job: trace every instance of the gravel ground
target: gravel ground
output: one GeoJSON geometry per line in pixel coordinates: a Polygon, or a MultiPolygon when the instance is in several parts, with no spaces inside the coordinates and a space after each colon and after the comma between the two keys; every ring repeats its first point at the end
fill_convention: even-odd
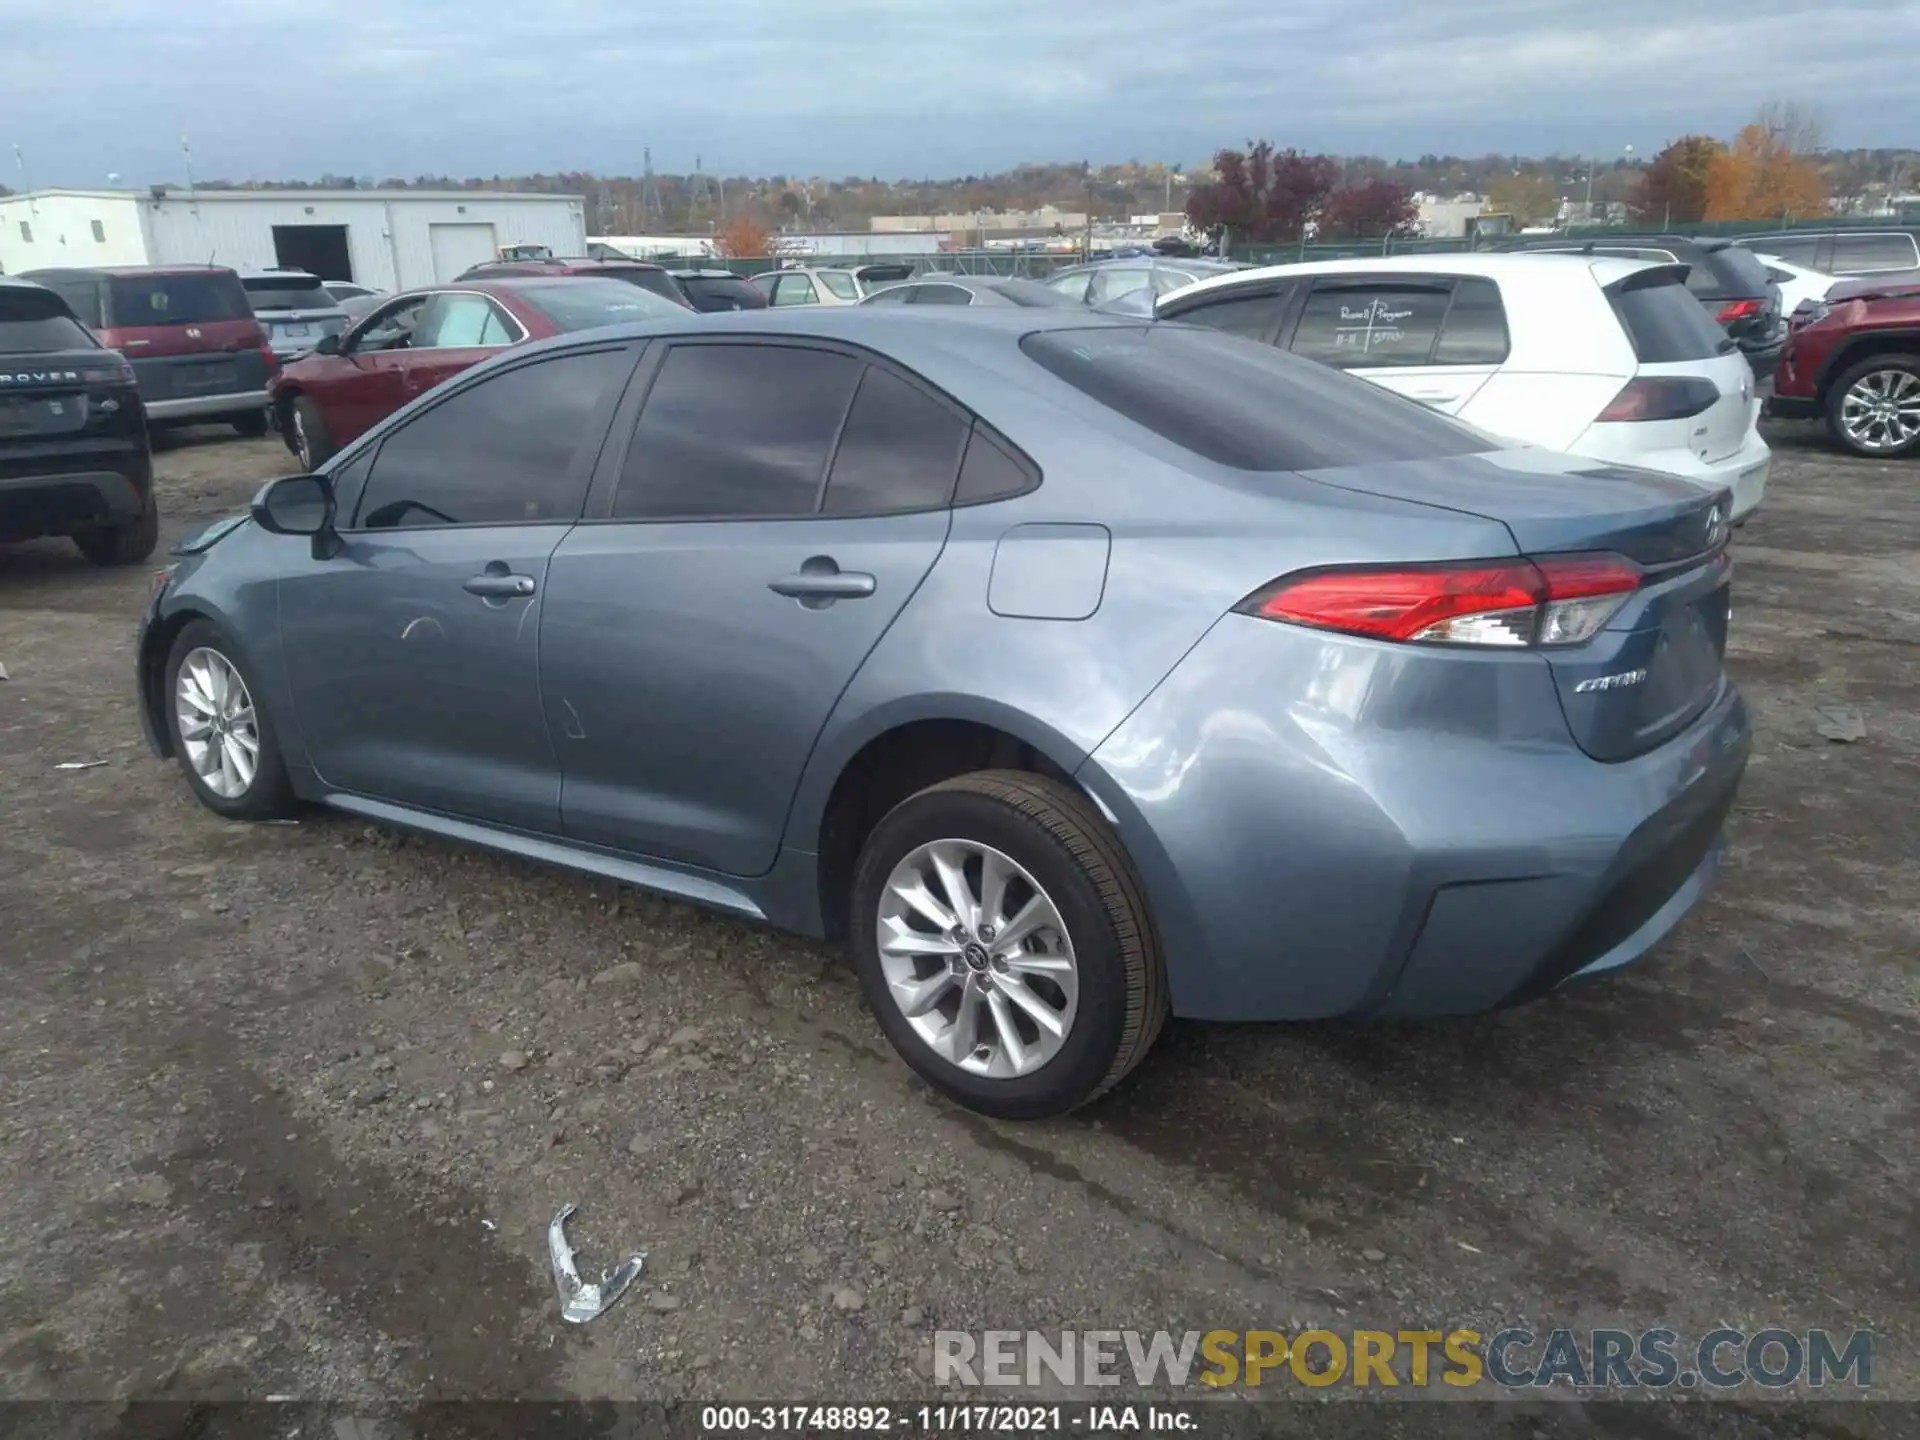
{"type": "MultiPolygon", "coordinates": [[[[1782,427],[1769,506],[1739,537],[1731,666],[1759,715],[1756,755],[1734,819],[1727,883],[1654,960],[1624,978],[1492,1017],[1434,1026],[1171,1026],[1155,1057],[1119,1093],[1065,1122],[1002,1126],[940,1104],[887,1051],[846,963],[833,951],[606,884],[322,814],[272,828],[222,824],[140,742],[130,684],[132,626],[150,571],[99,572],[54,542],[0,550],[0,1135],[0,1399],[320,1399],[907,1397],[928,1393],[933,1328],[1570,1327],[1873,1327],[1878,1391],[1920,1400],[1920,1080],[1919,696],[1913,635],[1920,616],[1920,468],[1838,458],[1811,433],[1782,427]],[[647,1271],[627,1299],[590,1327],[562,1327],[545,1269],[545,1223],[568,1200],[584,1269],[644,1247],[647,1271]],[[1818,733],[1820,706],[1857,706],[1866,739],[1839,745],[1818,733]]],[[[160,454],[166,543],[290,467],[281,447],[200,431],[160,454]]],[[[1915,1411],[1856,1405],[1820,1421],[1824,1435],[1901,1434],[1915,1411]]],[[[1546,1434],[1580,1406],[1551,1413],[1474,1433],[1546,1434]]]]}

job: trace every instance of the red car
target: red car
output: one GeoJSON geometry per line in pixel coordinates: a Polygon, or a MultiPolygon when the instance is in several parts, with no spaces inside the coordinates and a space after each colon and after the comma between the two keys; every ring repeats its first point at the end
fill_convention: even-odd
{"type": "Polygon", "coordinates": [[[1880,459],[1920,454],[1920,277],[1907,272],[1880,280],[1862,278],[1834,286],[1827,301],[1795,314],[1775,377],[1775,392],[1769,403],[1770,413],[1791,418],[1824,418],[1834,442],[1856,454],[1880,459]]]}
{"type": "Polygon", "coordinates": [[[691,299],[674,275],[660,265],[629,259],[575,258],[542,257],[486,262],[473,266],[456,278],[458,282],[514,276],[593,276],[620,280],[671,300],[685,308],[695,308],[691,299]]]}
{"type": "Polygon", "coordinates": [[[283,439],[305,468],[313,469],[390,414],[448,378],[510,346],[580,330],[660,316],[685,318],[684,307],[618,280],[544,275],[460,282],[406,292],[381,303],[341,335],[324,337],[314,350],[289,361],[269,385],[269,401],[283,439]]]}

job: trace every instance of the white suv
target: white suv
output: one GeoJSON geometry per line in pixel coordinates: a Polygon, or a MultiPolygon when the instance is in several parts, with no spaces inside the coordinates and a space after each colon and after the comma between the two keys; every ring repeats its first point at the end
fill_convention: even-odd
{"type": "Polygon", "coordinates": [[[1303,263],[1236,272],[1177,290],[1157,302],[1156,317],[1219,328],[1348,371],[1493,433],[1528,445],[1669,472],[1734,494],[1733,519],[1744,520],[1762,503],[1771,455],[1756,426],[1761,407],[1749,362],[1685,288],[1686,265],[1571,255],[1461,253],[1303,263]]]}

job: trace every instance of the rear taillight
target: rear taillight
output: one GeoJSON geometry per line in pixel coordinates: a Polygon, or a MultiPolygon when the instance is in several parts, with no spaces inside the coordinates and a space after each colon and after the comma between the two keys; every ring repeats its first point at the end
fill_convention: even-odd
{"type": "Polygon", "coordinates": [[[1597,417],[1597,422],[1633,422],[1684,419],[1705,411],[1721,399],[1720,390],[1714,382],[1699,378],[1667,377],[1640,377],[1629,381],[1597,417]]]}
{"type": "Polygon", "coordinates": [[[1582,644],[1599,632],[1641,582],[1643,572],[1631,561],[1610,552],[1477,562],[1323,570],[1277,580],[1237,605],[1241,614],[1397,642],[1502,647],[1546,647],[1582,644]]]}
{"type": "Polygon", "coordinates": [[[1717,313],[1716,318],[1719,323],[1724,326],[1739,320],[1751,318],[1761,314],[1766,306],[1764,300],[1755,298],[1727,301],[1717,313]]]}
{"type": "Polygon", "coordinates": [[[259,348],[269,378],[278,372],[279,363],[269,344],[263,339],[259,348]]]}

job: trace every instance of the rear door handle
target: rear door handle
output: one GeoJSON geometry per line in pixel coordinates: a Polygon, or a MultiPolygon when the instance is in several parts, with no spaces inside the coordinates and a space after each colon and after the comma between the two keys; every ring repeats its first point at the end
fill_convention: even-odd
{"type": "Polygon", "coordinates": [[[536,585],[532,577],[523,575],[499,573],[482,573],[463,582],[463,589],[470,593],[487,598],[505,598],[530,596],[535,593],[536,585]]]}
{"type": "Polygon", "coordinates": [[[841,571],[830,557],[810,557],[797,572],[770,582],[768,588],[777,594],[794,598],[804,603],[863,598],[873,595],[876,589],[875,576],[866,573],[841,571]]]}

